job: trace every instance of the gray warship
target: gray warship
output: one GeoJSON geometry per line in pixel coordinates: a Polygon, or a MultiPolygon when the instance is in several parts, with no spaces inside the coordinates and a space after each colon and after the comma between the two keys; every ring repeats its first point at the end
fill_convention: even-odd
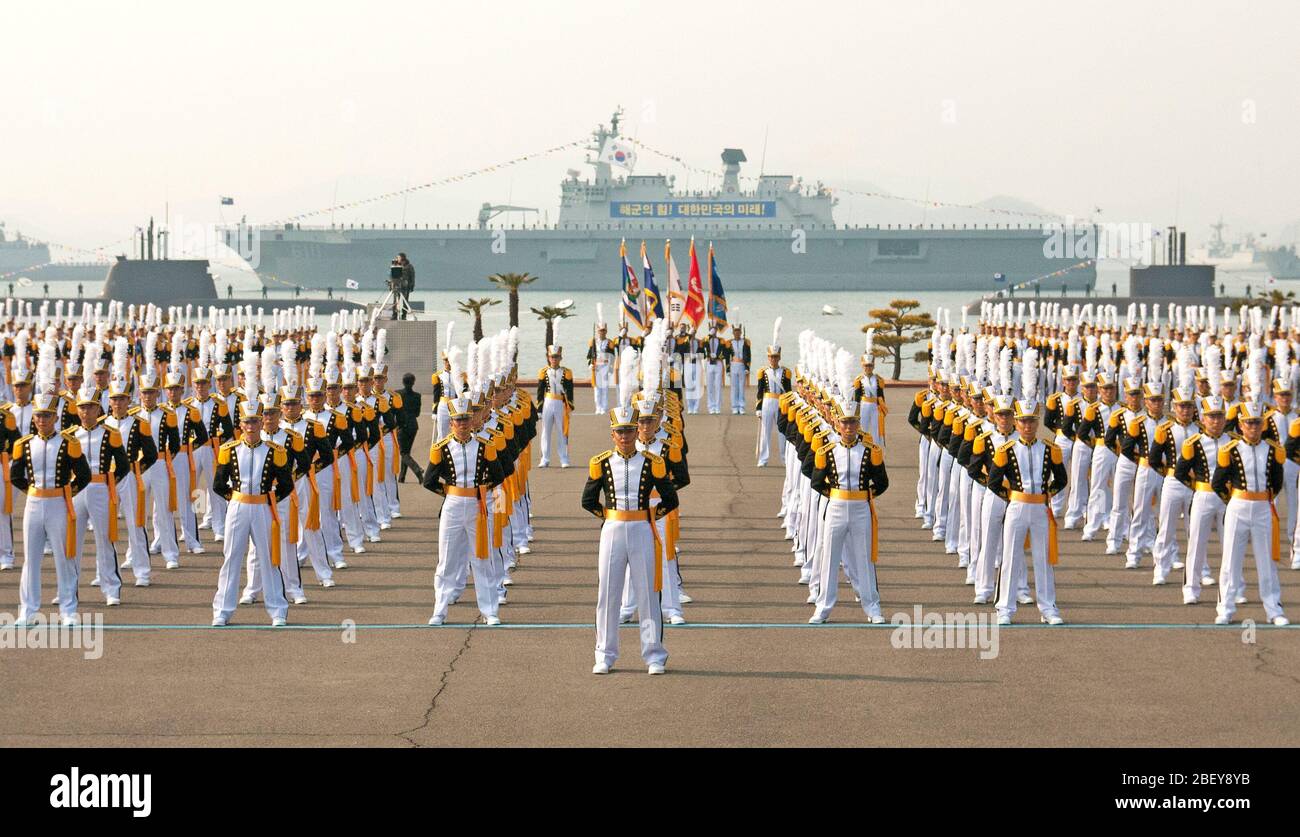
{"type": "Polygon", "coordinates": [[[10,237],[6,232],[4,223],[0,221],[0,277],[6,277],[10,280],[24,276],[31,278],[33,282],[58,281],[96,282],[103,281],[110,266],[108,262],[76,262],[52,260],[50,249],[46,243],[28,238],[19,233],[10,237]]]}
{"type": "Polygon", "coordinates": [[[590,181],[571,169],[562,182],[558,222],[552,225],[493,226],[500,213],[524,208],[484,204],[475,224],[409,227],[362,225],[309,226],[293,223],[274,226],[238,225],[222,229],[224,243],[245,257],[266,285],[340,288],[350,278],[364,289],[383,289],[389,260],[401,250],[417,265],[419,289],[482,289],[486,275],[505,272],[531,272],[555,290],[594,290],[619,287],[620,243],[626,238],[632,265],[640,270],[638,250],[643,240],[659,282],[665,284],[664,241],[671,238],[673,259],[685,281],[689,238],[695,237],[702,268],[708,242],[715,244],[720,276],[728,291],[781,289],[890,291],[907,290],[988,292],[1071,268],[1066,274],[1041,281],[1042,290],[1091,288],[1097,279],[1094,264],[1049,256],[1044,229],[1039,223],[844,226],[834,222],[835,195],[823,185],[807,186],[792,175],[760,174],[752,189],[741,189],[740,168],[747,159],[742,149],[724,149],[721,189],[707,192],[675,193],[673,177],[660,174],[614,176],[609,149],[618,142],[621,111],[615,111],[608,128],[602,124],[593,131],[587,162],[595,171],[590,181]]]}

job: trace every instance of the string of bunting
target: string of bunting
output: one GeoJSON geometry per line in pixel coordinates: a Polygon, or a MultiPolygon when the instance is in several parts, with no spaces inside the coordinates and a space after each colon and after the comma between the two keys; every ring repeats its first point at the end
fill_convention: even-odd
{"type": "MultiPolygon", "coordinates": [[[[922,198],[902,196],[884,192],[852,189],[830,186],[822,186],[829,194],[842,194],[903,202],[934,208],[964,209],[1005,216],[1059,221],[1063,216],[1057,214],[1010,210],[973,204],[967,204],[922,198]]],[[[629,137],[621,138],[652,154],[675,163],[691,172],[717,177],[717,172],[688,164],[681,157],[655,148],[635,138],[629,137]]],[[[740,179],[756,183],[760,179],[750,175],[740,175],[740,179]]]]}
{"type": "MultiPolygon", "coordinates": [[[[1093,259],[1087,259],[1056,271],[1029,279],[1009,286],[1005,290],[1016,290],[1031,287],[1043,281],[1059,277],[1076,270],[1096,264],[1093,259]]],[[[982,299],[990,299],[999,298],[1003,288],[995,292],[983,295],[982,299]]]]}
{"type": "Polygon", "coordinates": [[[519,156],[506,161],[467,172],[442,178],[369,197],[309,211],[286,217],[269,223],[273,225],[293,223],[306,218],[331,212],[350,209],[399,197],[422,191],[468,180],[478,176],[515,166],[521,163],[555,154],[559,152],[584,146],[588,141],[584,139],[561,144],[539,151],[519,156]]]}

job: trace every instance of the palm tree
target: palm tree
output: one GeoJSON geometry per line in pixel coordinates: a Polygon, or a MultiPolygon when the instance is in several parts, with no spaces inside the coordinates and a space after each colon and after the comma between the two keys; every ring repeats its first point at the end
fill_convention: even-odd
{"type": "Polygon", "coordinates": [[[509,306],[509,323],[511,327],[519,327],[519,290],[521,286],[536,281],[539,277],[526,273],[510,273],[494,274],[488,277],[488,280],[507,290],[509,306]]]}
{"type": "Polygon", "coordinates": [[[1277,306],[1290,305],[1295,304],[1296,300],[1296,291],[1290,291],[1285,292],[1275,289],[1267,289],[1261,291],[1256,298],[1257,301],[1277,306]]]}
{"type": "Polygon", "coordinates": [[[552,306],[545,306],[541,308],[529,308],[533,313],[546,322],[545,345],[549,347],[554,341],[554,331],[553,324],[555,319],[561,319],[574,316],[570,308],[563,309],[552,306]]]}
{"type": "Polygon", "coordinates": [[[464,301],[457,301],[460,312],[473,315],[474,321],[472,340],[477,341],[483,339],[482,318],[482,308],[498,304],[502,300],[490,298],[471,298],[464,301]]]}

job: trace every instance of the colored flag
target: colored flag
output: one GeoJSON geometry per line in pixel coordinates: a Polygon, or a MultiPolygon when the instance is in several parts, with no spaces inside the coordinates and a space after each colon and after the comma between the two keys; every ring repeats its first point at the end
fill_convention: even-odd
{"type": "Polygon", "coordinates": [[[345,288],[355,290],[360,288],[359,282],[353,279],[345,279],[345,288]]]}
{"type": "Polygon", "coordinates": [[[234,201],[233,197],[221,196],[220,201],[221,205],[226,206],[230,206],[234,205],[234,201]]]}
{"type": "Polygon", "coordinates": [[[999,272],[994,274],[993,278],[995,282],[1005,282],[1006,278],[1004,273],[999,272]]]}
{"type": "Polygon", "coordinates": [[[727,306],[724,289],[719,275],[717,271],[717,262],[712,242],[710,243],[708,257],[710,280],[709,303],[709,314],[714,324],[723,329],[728,325],[727,306]]]}
{"type": "Polygon", "coordinates": [[[646,300],[646,308],[648,316],[648,322],[652,323],[655,318],[664,318],[664,307],[655,280],[653,271],[648,259],[645,241],[641,245],[641,256],[643,264],[643,271],[644,289],[646,300]]]}
{"type": "Polygon", "coordinates": [[[671,255],[671,240],[665,240],[665,260],[668,270],[669,314],[670,324],[674,330],[681,319],[684,307],[685,297],[682,291],[680,277],[671,255]]]}
{"type": "Polygon", "coordinates": [[[630,170],[635,166],[636,154],[634,147],[629,143],[617,138],[612,138],[607,140],[602,148],[599,158],[601,162],[620,166],[626,169],[630,170]]]}
{"type": "Polygon", "coordinates": [[[692,237],[689,254],[690,261],[689,265],[688,286],[683,314],[692,324],[694,331],[698,329],[705,316],[705,302],[702,285],[701,273],[693,237],[692,237]]]}
{"type": "Polygon", "coordinates": [[[646,326],[642,308],[643,300],[639,282],[627,259],[626,243],[624,239],[620,246],[620,268],[622,276],[622,309],[626,315],[626,319],[634,322],[644,330],[646,326]]]}

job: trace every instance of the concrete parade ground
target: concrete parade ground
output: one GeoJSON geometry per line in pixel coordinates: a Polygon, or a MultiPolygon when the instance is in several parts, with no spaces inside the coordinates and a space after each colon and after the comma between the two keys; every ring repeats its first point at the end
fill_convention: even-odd
{"type": "MultiPolygon", "coordinates": [[[[578,507],[588,457],[611,446],[606,417],[592,415],[591,391],[580,388],[572,428],[572,469],[533,469],[531,479],[536,540],[517,568],[499,628],[482,625],[471,590],[451,610],[448,625],[430,629],[440,499],[410,481],[401,488],[403,518],[337,575],[338,587],[322,590],[304,567],[308,604],[290,608],[288,629],[271,629],[262,603],[240,607],[229,628],[209,628],[221,546],[201,531],[207,554],[181,557],[181,569],[165,570],[156,556],[152,588],[136,589],[125,572],[121,608],[103,609],[89,542],[82,572],[81,613],[104,613],[103,657],[84,660],[81,650],[0,649],[0,743],[9,746],[436,746],[599,745],[668,746],[961,746],[982,745],[1225,746],[1300,745],[1300,629],[1267,627],[1250,560],[1246,570],[1248,602],[1236,617],[1260,622],[1258,629],[1213,626],[1216,587],[1204,590],[1200,606],[1184,606],[1178,584],[1153,588],[1149,556],[1138,570],[1123,570],[1123,556],[1103,556],[1104,542],[1080,543],[1077,531],[1062,531],[1056,589],[1065,627],[1040,626],[1035,606],[1021,607],[1014,626],[998,631],[997,656],[982,660],[979,648],[895,648],[893,625],[870,626],[845,582],[830,625],[807,626],[812,611],[777,519],[782,468],[755,468],[755,416],[687,416],[692,484],[682,491],[682,565],[688,626],[665,627],[669,674],[647,677],[633,626],[622,629],[622,653],[610,677],[592,676],[599,523],[578,507]]],[[[993,613],[992,607],[974,605],[962,571],[914,517],[917,438],[905,419],[912,388],[890,388],[887,461],[891,488],[878,502],[883,613],[993,613]]],[[[1289,616],[1300,620],[1300,571],[1279,569],[1289,616]]],[[[19,571],[0,573],[0,611],[17,614],[19,571]]],[[[55,615],[53,559],[45,558],[42,614],[55,615]]],[[[416,459],[429,450],[429,422],[423,419],[416,459]]],[[[21,520],[15,507],[16,550],[21,565],[21,520]]],[[[1210,547],[1211,566],[1220,564],[1217,538],[1210,547]]]]}

